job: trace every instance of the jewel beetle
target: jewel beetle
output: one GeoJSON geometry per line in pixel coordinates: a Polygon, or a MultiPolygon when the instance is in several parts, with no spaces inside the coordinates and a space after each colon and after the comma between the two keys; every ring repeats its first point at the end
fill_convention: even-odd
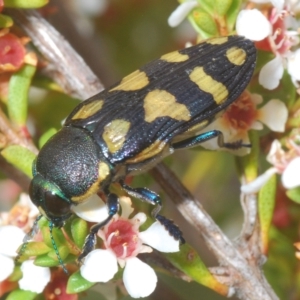
{"type": "MultiPolygon", "coordinates": [[[[82,261],[87,254],[94,249],[97,231],[110,221],[119,208],[118,195],[109,191],[111,183],[117,183],[130,195],[154,205],[153,217],[164,225],[174,238],[184,241],[178,227],[169,220],[158,214],[161,207],[161,199],[157,194],[146,188],[133,188],[125,184],[124,179],[128,174],[133,175],[146,171],[176,150],[196,146],[209,139],[217,138],[219,146],[235,149],[244,146],[241,140],[231,144],[223,140],[222,132],[214,130],[203,133],[198,133],[214,120],[216,116],[238,98],[248,84],[253,74],[256,61],[256,50],[253,42],[240,36],[230,36],[210,39],[191,47],[164,55],[125,77],[121,81],[78,105],[67,118],[63,127],[42,148],[33,165],[33,176],[29,192],[32,202],[36,205],[43,216],[49,220],[50,234],[53,227],[62,227],[67,219],[72,215],[72,206],[87,200],[91,195],[101,191],[105,194],[109,215],[107,219],[100,223],[92,226],[78,260],[82,261]]],[[[60,263],[63,264],[51,234],[52,242],[60,263]]],[[[26,238],[31,238],[32,232],[26,238]]]]}

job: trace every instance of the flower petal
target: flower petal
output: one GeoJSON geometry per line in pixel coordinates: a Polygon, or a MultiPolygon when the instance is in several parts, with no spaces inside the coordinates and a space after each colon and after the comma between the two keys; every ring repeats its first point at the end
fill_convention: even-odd
{"type": "Polygon", "coordinates": [[[46,285],[50,282],[51,276],[50,269],[45,267],[42,267],[34,265],[34,261],[33,260],[29,260],[22,263],[21,268],[23,275],[23,276],[19,281],[19,285],[21,289],[26,290],[37,293],[41,293],[44,289],[46,285]]]}
{"type": "Polygon", "coordinates": [[[197,1],[186,1],[179,5],[173,12],[168,19],[168,23],[170,27],[175,27],[177,26],[185,19],[192,9],[199,5],[197,1]]]}
{"type": "Polygon", "coordinates": [[[179,250],[179,241],[174,239],[165,228],[165,227],[158,222],[154,222],[148,229],[144,231],[139,233],[139,237],[143,242],[144,243],[154,248],[159,251],[164,252],[178,252],[179,250]]]}
{"type": "Polygon", "coordinates": [[[285,3],[285,1],[283,0],[270,0],[270,1],[274,7],[278,10],[278,12],[282,10],[283,10],[285,3]]]}
{"type": "MultiPolygon", "coordinates": [[[[200,133],[207,132],[211,130],[220,130],[223,134],[223,138],[226,143],[234,143],[241,140],[243,144],[250,144],[249,136],[248,135],[248,131],[244,130],[238,131],[234,129],[227,125],[224,125],[222,115],[206,127],[200,133]]],[[[201,143],[201,145],[203,148],[211,150],[224,151],[232,153],[235,155],[242,156],[250,153],[251,149],[248,147],[242,147],[238,149],[231,149],[219,146],[217,137],[211,139],[201,143]]]]}
{"type": "Polygon", "coordinates": [[[20,38],[19,38],[15,35],[11,33],[6,33],[8,34],[2,35],[0,37],[0,70],[3,71],[15,71],[19,69],[23,64],[26,51],[22,43],[20,38]]]}
{"type": "Polygon", "coordinates": [[[147,217],[145,213],[140,212],[136,214],[131,220],[131,221],[134,225],[135,223],[137,227],[139,227],[145,223],[147,219],[147,217]]]}
{"type": "Polygon", "coordinates": [[[275,99],[271,100],[264,106],[259,110],[259,115],[258,120],[259,120],[269,127],[271,130],[279,132],[283,132],[284,131],[286,122],[288,117],[288,110],[286,106],[283,102],[279,100],[275,99]]]}
{"type": "Polygon", "coordinates": [[[263,128],[263,124],[262,123],[257,121],[253,121],[253,123],[252,123],[250,128],[256,130],[262,130],[263,128]]]}
{"type": "Polygon", "coordinates": [[[94,195],[90,197],[88,201],[84,202],[81,203],[76,206],[73,207],[73,211],[81,218],[87,221],[92,222],[98,222],[98,223],[104,220],[108,217],[108,210],[106,205],[102,200],[101,198],[96,195],[94,195]]]}
{"type": "Polygon", "coordinates": [[[8,257],[4,255],[0,254],[0,282],[4,280],[12,274],[14,267],[14,260],[10,257],[8,257]]]}
{"type": "Polygon", "coordinates": [[[279,85],[279,81],[280,81],[283,75],[284,70],[283,66],[283,62],[281,56],[277,55],[274,59],[270,61],[265,65],[262,68],[259,74],[259,83],[265,88],[270,90],[274,89],[279,85]]]}
{"type": "Polygon", "coordinates": [[[39,213],[39,211],[37,207],[33,203],[30,198],[28,194],[24,193],[21,193],[20,195],[19,202],[18,200],[19,205],[25,207],[29,207],[30,210],[28,216],[30,218],[35,218],[39,213]]]}
{"type": "Polygon", "coordinates": [[[134,208],[132,206],[132,202],[130,198],[125,196],[121,196],[119,202],[120,200],[120,205],[122,209],[122,212],[121,217],[127,219],[128,219],[130,215],[134,210],[134,208]]]}
{"type": "Polygon", "coordinates": [[[6,225],[8,226],[1,226],[0,229],[0,238],[1,244],[0,253],[9,256],[13,257],[13,256],[17,255],[17,251],[20,245],[22,245],[25,234],[21,229],[15,226],[11,225],[6,225]]]}
{"type": "Polygon", "coordinates": [[[238,15],[236,23],[236,30],[238,34],[246,37],[252,40],[257,41],[263,40],[265,38],[271,34],[272,30],[271,24],[270,23],[267,19],[260,11],[256,9],[251,9],[253,10],[241,10],[239,14],[238,15]]]}
{"type": "Polygon", "coordinates": [[[271,1],[269,0],[251,0],[251,2],[256,3],[262,4],[263,3],[268,3],[271,1]]]}
{"type": "Polygon", "coordinates": [[[300,186],[300,178],[299,174],[300,166],[300,157],[296,157],[290,162],[282,174],[282,183],[285,188],[290,189],[300,186]]]}
{"type": "Polygon", "coordinates": [[[285,153],[282,148],[281,144],[277,139],[272,142],[272,143],[268,154],[266,158],[269,163],[275,165],[278,163],[278,157],[282,157],[286,154],[285,153]]]}
{"type": "Polygon", "coordinates": [[[157,282],[157,277],[154,271],[151,267],[135,257],[127,259],[126,264],[123,275],[123,281],[126,289],[131,297],[136,298],[149,296],[154,290],[156,286],[157,282]]]}
{"type": "Polygon", "coordinates": [[[300,49],[299,49],[294,52],[291,52],[288,57],[287,64],[287,68],[288,72],[291,76],[293,79],[293,81],[299,81],[300,79],[300,49]]]}
{"type": "Polygon", "coordinates": [[[248,194],[257,193],[260,189],[273,175],[277,173],[277,169],[275,168],[271,168],[266,171],[266,172],[259,176],[253,181],[249,183],[245,184],[241,186],[241,190],[244,194],[248,194]]]}
{"type": "Polygon", "coordinates": [[[80,268],[81,275],[87,280],[91,282],[106,282],[113,278],[118,270],[117,260],[115,255],[109,250],[97,249],[89,253],[85,259],[84,264],[80,268]]]}

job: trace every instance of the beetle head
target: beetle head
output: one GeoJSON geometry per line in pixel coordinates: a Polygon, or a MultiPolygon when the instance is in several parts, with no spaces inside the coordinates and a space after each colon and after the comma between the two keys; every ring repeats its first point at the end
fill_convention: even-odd
{"type": "Polygon", "coordinates": [[[66,219],[68,219],[72,214],[71,207],[72,203],[69,199],[65,197],[61,190],[54,184],[48,180],[47,180],[40,174],[36,174],[32,180],[30,185],[29,192],[30,197],[33,203],[37,206],[40,211],[47,219],[53,223],[55,227],[62,227],[66,219]]]}

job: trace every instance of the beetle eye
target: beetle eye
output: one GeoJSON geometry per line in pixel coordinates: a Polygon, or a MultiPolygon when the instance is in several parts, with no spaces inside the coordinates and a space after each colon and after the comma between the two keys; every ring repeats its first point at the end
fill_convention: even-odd
{"type": "Polygon", "coordinates": [[[66,202],[67,201],[63,199],[57,195],[49,191],[45,192],[44,202],[47,214],[50,214],[54,216],[60,217],[70,213],[70,203],[66,202]]]}

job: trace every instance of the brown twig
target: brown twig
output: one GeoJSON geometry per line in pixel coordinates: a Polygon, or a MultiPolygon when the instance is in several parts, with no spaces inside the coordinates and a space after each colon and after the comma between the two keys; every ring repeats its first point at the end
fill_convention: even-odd
{"type": "MultiPolygon", "coordinates": [[[[261,264],[264,259],[261,253],[259,238],[259,229],[258,222],[256,218],[257,212],[257,208],[255,204],[256,197],[252,196],[245,199],[244,203],[245,219],[242,234],[236,243],[229,240],[212,219],[198,203],[172,172],[164,164],[158,164],[151,172],[155,179],[163,188],[185,218],[197,231],[203,238],[207,246],[211,250],[222,266],[213,269],[214,273],[219,280],[229,286],[236,294],[241,299],[255,299],[274,300],[278,298],[266,280],[261,270],[261,264]]],[[[83,61],[68,44],[46,21],[35,12],[31,11],[17,11],[9,10],[9,12],[19,24],[27,33],[31,37],[34,44],[49,61],[49,67],[54,70],[53,77],[64,89],[67,93],[75,95],[81,98],[87,98],[100,91],[102,87],[100,83],[83,61]]]]}
{"type": "Polygon", "coordinates": [[[255,230],[247,241],[240,238],[237,244],[231,242],[210,217],[199,203],[181,183],[175,175],[165,165],[161,163],[154,168],[151,173],[163,189],[177,206],[178,209],[189,223],[199,232],[204,239],[207,246],[214,254],[222,266],[223,271],[225,266],[229,275],[224,282],[234,289],[237,295],[242,299],[278,299],[278,298],[265,279],[261,269],[261,265],[257,263],[257,257],[261,257],[259,243],[257,243],[257,231],[255,230]]]}

